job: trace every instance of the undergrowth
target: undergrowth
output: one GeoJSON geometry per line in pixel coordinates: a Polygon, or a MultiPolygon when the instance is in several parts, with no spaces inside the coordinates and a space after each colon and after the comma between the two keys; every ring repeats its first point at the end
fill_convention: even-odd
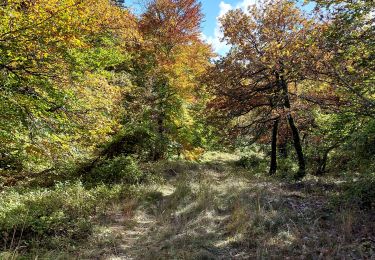
{"type": "Polygon", "coordinates": [[[109,205],[125,197],[130,191],[125,186],[117,185],[112,186],[100,185],[92,189],[88,189],[79,182],[72,183],[62,183],[57,185],[53,188],[41,188],[27,189],[11,188],[4,190],[0,193],[1,198],[0,205],[0,233],[2,238],[0,241],[1,250],[6,251],[15,251],[36,246],[38,244],[43,244],[44,247],[53,248],[58,245],[61,241],[66,240],[79,242],[79,241],[88,237],[91,233],[93,226],[95,216],[99,216],[105,214],[109,205]]]}
{"type": "Polygon", "coordinates": [[[143,172],[139,169],[138,164],[134,158],[130,156],[118,156],[111,159],[105,161],[84,175],[83,178],[85,182],[93,184],[101,183],[110,184],[120,183],[133,184],[138,184],[146,179],[146,177],[143,172]]]}

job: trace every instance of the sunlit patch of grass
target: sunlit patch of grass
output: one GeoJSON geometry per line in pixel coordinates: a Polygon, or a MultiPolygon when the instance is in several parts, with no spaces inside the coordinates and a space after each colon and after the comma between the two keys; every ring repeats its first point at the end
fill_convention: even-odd
{"type": "Polygon", "coordinates": [[[238,154],[234,153],[229,153],[213,151],[209,151],[211,152],[206,152],[200,159],[200,161],[204,163],[207,162],[229,162],[238,160],[240,158],[238,154]]]}
{"type": "MultiPolygon", "coordinates": [[[[155,225],[150,226],[150,231],[140,238],[143,242],[137,246],[151,247],[150,253],[143,253],[137,257],[144,258],[157,256],[161,258],[194,259],[205,257],[227,258],[230,252],[238,258],[245,257],[265,259],[269,258],[292,257],[318,258],[323,257],[339,257],[353,249],[352,243],[358,235],[352,234],[362,221],[357,221],[358,211],[340,211],[328,203],[328,196],[338,191],[333,180],[308,179],[300,183],[289,183],[267,177],[248,174],[246,169],[240,168],[230,162],[215,161],[198,165],[180,163],[173,165],[169,164],[167,168],[178,174],[168,177],[163,187],[155,188],[148,194],[151,198],[143,197],[146,207],[156,209],[150,212],[156,217],[155,225]]],[[[362,255],[369,255],[368,245],[364,243],[362,255]]]]}

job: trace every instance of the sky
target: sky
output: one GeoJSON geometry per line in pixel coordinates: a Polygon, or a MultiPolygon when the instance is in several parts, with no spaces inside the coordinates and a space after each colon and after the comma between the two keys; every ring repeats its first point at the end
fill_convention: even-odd
{"type": "Polygon", "coordinates": [[[204,0],[200,2],[202,2],[203,12],[205,16],[204,22],[202,26],[202,38],[207,42],[212,45],[215,52],[221,55],[225,54],[230,48],[226,43],[220,41],[222,34],[220,31],[220,25],[218,19],[227,12],[232,9],[241,8],[245,8],[250,5],[255,3],[256,0],[204,0]]]}

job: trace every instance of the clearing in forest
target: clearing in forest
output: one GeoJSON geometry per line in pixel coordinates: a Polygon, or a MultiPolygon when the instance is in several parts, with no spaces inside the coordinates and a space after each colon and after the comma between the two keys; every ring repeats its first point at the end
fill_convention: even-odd
{"type": "Polygon", "coordinates": [[[69,256],[81,259],[256,259],[293,259],[297,257],[304,259],[324,259],[328,258],[353,259],[370,259],[374,254],[374,215],[368,212],[332,203],[332,196],[340,191],[340,186],[333,181],[324,180],[310,180],[292,184],[257,176],[246,170],[235,165],[234,156],[220,156],[211,161],[202,163],[176,162],[164,163],[162,167],[163,183],[144,186],[139,197],[115,205],[110,215],[96,226],[94,234],[84,246],[69,256]]]}

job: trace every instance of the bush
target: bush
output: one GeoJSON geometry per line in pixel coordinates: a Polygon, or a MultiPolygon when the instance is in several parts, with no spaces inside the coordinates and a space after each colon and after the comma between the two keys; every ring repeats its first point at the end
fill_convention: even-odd
{"type": "Polygon", "coordinates": [[[347,204],[356,205],[362,209],[370,210],[375,208],[375,176],[371,176],[358,180],[349,182],[344,185],[344,196],[340,199],[344,199],[347,204]]]}
{"type": "Polygon", "coordinates": [[[277,176],[281,178],[290,179],[294,179],[295,174],[297,173],[298,169],[297,159],[291,156],[290,157],[284,158],[278,158],[277,176]]]}
{"type": "Polygon", "coordinates": [[[116,199],[120,199],[124,192],[123,188],[119,186],[109,187],[102,185],[90,190],[87,189],[79,182],[71,184],[71,183],[60,184],[52,189],[47,189],[21,190],[11,189],[5,190],[0,193],[1,198],[0,203],[0,233],[3,238],[0,242],[6,244],[1,245],[4,249],[13,240],[17,241],[34,239],[41,239],[51,236],[59,236],[74,239],[79,239],[87,237],[91,233],[92,227],[92,216],[96,213],[104,212],[109,203],[116,199]]]}
{"type": "Polygon", "coordinates": [[[242,167],[246,169],[251,169],[256,168],[260,166],[262,162],[262,159],[257,156],[258,155],[253,154],[252,155],[246,156],[242,156],[236,163],[236,165],[242,167]]]}
{"type": "Polygon", "coordinates": [[[143,179],[144,175],[133,158],[129,156],[119,156],[112,159],[106,161],[97,167],[92,170],[85,178],[88,181],[92,183],[99,183],[101,182],[106,184],[123,183],[132,184],[136,184],[140,183],[143,179]]]}

